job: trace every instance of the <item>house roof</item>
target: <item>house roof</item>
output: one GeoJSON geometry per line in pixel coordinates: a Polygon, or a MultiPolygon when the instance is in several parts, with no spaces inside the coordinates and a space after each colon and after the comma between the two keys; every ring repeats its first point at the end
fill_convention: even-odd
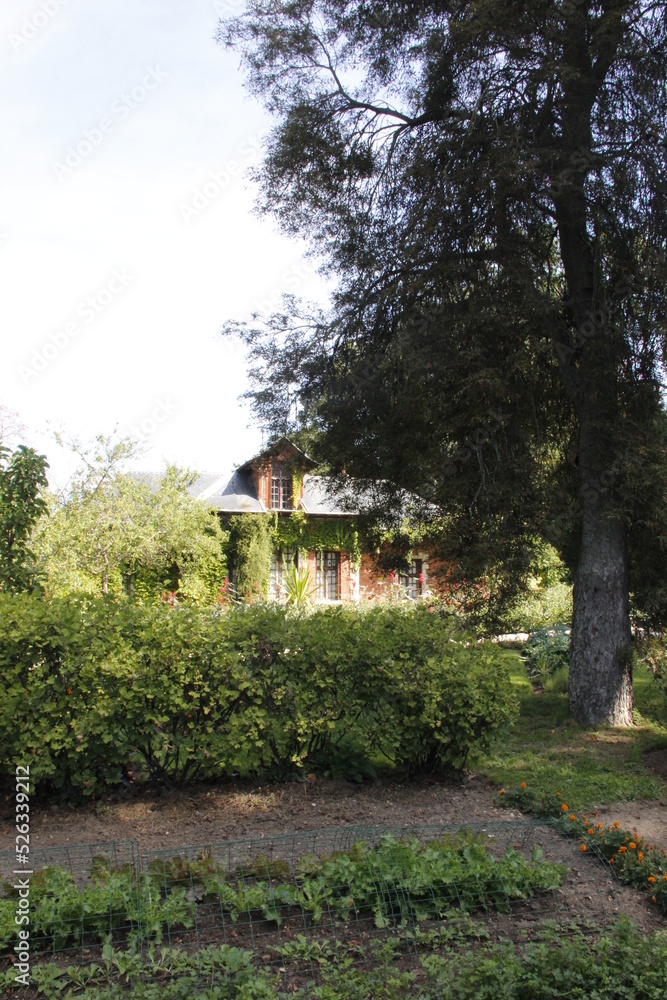
{"type": "MultiPolygon", "coordinates": [[[[268,512],[268,508],[259,499],[251,471],[252,465],[278,450],[286,450],[275,446],[235,470],[232,474],[202,473],[188,487],[189,494],[224,514],[268,512]]],[[[327,477],[305,473],[303,483],[303,497],[300,507],[306,514],[337,516],[356,513],[335,497],[330,488],[332,480],[327,477]]],[[[160,473],[142,472],[131,472],[131,477],[155,490],[161,478],[160,473]]],[[[315,463],[304,453],[294,448],[312,467],[315,463]]]]}
{"type": "MultiPolygon", "coordinates": [[[[268,512],[267,508],[259,498],[252,473],[253,468],[275,454],[290,451],[302,467],[313,469],[316,463],[287,439],[282,437],[273,445],[239,467],[230,476],[213,473],[204,473],[197,476],[187,490],[190,494],[222,514],[255,513],[268,512]]],[[[364,488],[360,490],[361,484],[357,482],[355,491],[346,496],[340,479],[305,472],[303,480],[303,494],[299,509],[310,516],[352,516],[360,513],[360,507],[373,507],[376,493],[387,483],[364,484],[364,488]]],[[[400,503],[403,517],[415,512],[416,498],[400,490],[400,503]]],[[[155,473],[130,473],[133,477],[155,489],[161,476],[155,473]]]]}
{"type": "Polygon", "coordinates": [[[254,465],[261,464],[274,455],[279,454],[290,453],[296,461],[305,469],[312,469],[316,467],[317,463],[304,452],[295,445],[287,437],[281,437],[269,447],[265,449],[256,456],[249,460],[239,467],[239,471],[250,471],[254,465]]]}
{"type": "Polygon", "coordinates": [[[301,507],[306,514],[333,515],[351,515],[359,512],[352,504],[345,503],[333,490],[331,486],[333,482],[329,477],[305,474],[303,482],[303,495],[301,503],[301,507]]]}

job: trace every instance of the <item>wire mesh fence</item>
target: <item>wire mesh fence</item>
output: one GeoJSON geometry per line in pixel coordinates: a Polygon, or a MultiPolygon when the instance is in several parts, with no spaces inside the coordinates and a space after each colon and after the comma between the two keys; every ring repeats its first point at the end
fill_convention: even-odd
{"type": "MultiPolygon", "coordinates": [[[[516,939],[530,935],[545,919],[584,926],[594,915],[597,929],[623,912],[611,871],[598,872],[582,893],[581,868],[591,868],[588,858],[574,864],[572,846],[547,825],[534,822],[499,822],[459,829],[425,825],[394,827],[350,826],[234,842],[214,842],[173,850],[141,852],[134,841],[32,851],[29,881],[30,946],[33,986],[19,989],[17,996],[33,996],[43,976],[57,977],[59,969],[88,970],[90,981],[125,983],[173,980],[186,973],[192,982],[234,975],[243,966],[270,971],[285,989],[317,979],[323,964],[348,958],[361,965],[371,963],[389,940],[406,969],[417,961],[424,942],[447,937],[458,920],[466,919],[468,937],[496,936],[516,939]]],[[[15,854],[0,855],[0,949],[6,971],[10,966],[17,935],[15,916],[19,902],[15,854]]]]}

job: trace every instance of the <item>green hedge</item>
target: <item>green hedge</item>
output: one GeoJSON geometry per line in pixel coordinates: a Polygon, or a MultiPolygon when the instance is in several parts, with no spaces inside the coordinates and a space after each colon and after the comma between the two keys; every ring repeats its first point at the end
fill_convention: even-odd
{"type": "Polygon", "coordinates": [[[512,654],[488,645],[478,646],[455,634],[450,619],[422,608],[324,608],[302,615],[271,605],[206,611],[190,608],[142,608],[132,604],[69,598],[49,603],[36,597],[0,595],[0,666],[5,683],[0,694],[0,768],[11,775],[16,765],[29,763],[33,780],[89,796],[117,783],[124,768],[140,779],[175,784],[230,774],[283,776],[302,768],[359,777],[370,771],[372,761],[385,760],[414,772],[464,768],[470,755],[485,750],[494,734],[510,720],[515,710],[508,674],[512,654]]]}

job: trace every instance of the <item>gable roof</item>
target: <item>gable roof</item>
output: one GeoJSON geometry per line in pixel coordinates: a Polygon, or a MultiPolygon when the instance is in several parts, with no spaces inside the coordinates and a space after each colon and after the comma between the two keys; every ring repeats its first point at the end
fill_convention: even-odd
{"type": "Polygon", "coordinates": [[[275,455],[287,452],[291,454],[296,462],[297,462],[305,469],[313,469],[318,464],[286,437],[281,437],[270,446],[251,459],[247,461],[239,467],[239,471],[250,471],[254,466],[264,464],[267,460],[275,455]]]}
{"type": "MultiPolygon", "coordinates": [[[[314,468],[317,464],[287,438],[280,438],[274,444],[240,466],[230,476],[211,473],[199,474],[188,489],[189,494],[222,514],[265,513],[270,511],[258,496],[252,470],[276,454],[290,452],[302,468],[314,468]]],[[[346,496],[341,479],[304,472],[303,483],[303,494],[299,507],[306,515],[337,517],[358,515],[361,507],[373,508],[376,493],[388,484],[380,482],[364,484],[364,488],[360,490],[361,484],[357,481],[357,491],[346,496]]],[[[424,504],[416,503],[417,499],[401,489],[400,497],[401,516],[418,514],[418,508],[424,504]]],[[[160,478],[157,473],[130,473],[133,477],[155,489],[160,478]]]]}

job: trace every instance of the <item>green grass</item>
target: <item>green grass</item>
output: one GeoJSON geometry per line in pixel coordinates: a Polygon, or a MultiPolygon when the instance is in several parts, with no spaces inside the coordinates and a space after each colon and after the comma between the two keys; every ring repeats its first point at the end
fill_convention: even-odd
{"type": "Polygon", "coordinates": [[[534,693],[522,662],[518,656],[511,675],[520,703],[520,716],[512,732],[479,764],[478,771],[499,786],[516,785],[525,780],[537,793],[566,790],[569,802],[575,810],[633,799],[656,800],[667,795],[667,784],[655,776],[644,763],[644,752],[655,747],[667,747],[667,730],[658,723],[660,704],[652,678],[648,670],[641,668],[635,673],[636,726],[626,729],[599,728],[594,730],[584,729],[569,718],[567,695],[553,692],[534,693]]]}

